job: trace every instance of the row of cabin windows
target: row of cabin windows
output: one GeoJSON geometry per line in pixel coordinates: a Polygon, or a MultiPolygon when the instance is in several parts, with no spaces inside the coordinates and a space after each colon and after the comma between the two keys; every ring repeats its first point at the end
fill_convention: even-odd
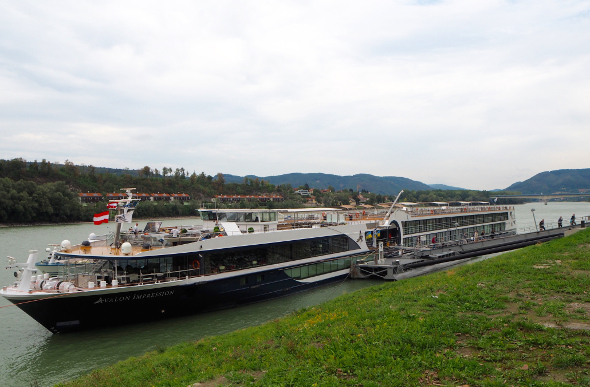
{"type": "Polygon", "coordinates": [[[273,222],[277,221],[277,212],[229,212],[217,213],[209,211],[201,211],[201,219],[210,221],[231,222],[273,222]]]}
{"type": "Polygon", "coordinates": [[[460,216],[440,218],[409,221],[403,222],[404,235],[434,231],[438,230],[449,229],[457,227],[463,227],[477,225],[488,223],[507,221],[509,217],[507,212],[498,213],[475,215],[460,216]]]}
{"type": "Polygon", "coordinates": [[[352,258],[350,256],[345,258],[337,259],[304,266],[297,267],[285,270],[286,274],[295,279],[303,279],[340,270],[346,269],[350,267],[352,258]]]}
{"type": "Polygon", "coordinates": [[[176,277],[195,276],[201,274],[198,269],[199,265],[193,262],[196,258],[188,254],[183,255],[143,259],[139,259],[119,260],[115,261],[118,275],[127,274],[151,274],[158,273],[176,277]]]}
{"type": "Polygon", "coordinates": [[[504,232],[506,229],[506,223],[497,223],[495,224],[488,224],[484,225],[459,229],[450,229],[442,232],[438,232],[429,234],[404,238],[403,245],[407,247],[424,247],[432,245],[432,238],[435,238],[437,244],[447,242],[470,241],[477,230],[480,239],[483,231],[485,237],[490,237],[493,235],[504,232]]]}
{"type": "Polygon", "coordinates": [[[159,273],[178,277],[193,276],[274,264],[331,254],[340,253],[360,248],[346,236],[332,236],[323,238],[316,238],[308,240],[243,248],[227,249],[220,251],[183,254],[165,257],[142,259],[116,260],[118,274],[146,274],[159,273]]]}

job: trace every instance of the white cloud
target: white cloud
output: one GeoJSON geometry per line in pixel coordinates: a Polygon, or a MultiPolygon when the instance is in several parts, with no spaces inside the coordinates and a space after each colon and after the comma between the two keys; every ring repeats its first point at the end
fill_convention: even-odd
{"type": "Polygon", "coordinates": [[[258,2],[59,2],[47,3],[7,1],[0,4],[0,123],[2,158],[18,157],[114,167],[181,167],[196,172],[269,175],[293,172],[319,172],[341,174],[365,173],[402,176],[429,183],[437,182],[478,189],[502,188],[544,170],[585,167],[584,157],[590,134],[586,129],[590,114],[585,98],[590,82],[587,70],[590,59],[590,5],[582,1],[457,1],[422,2],[258,2]]]}

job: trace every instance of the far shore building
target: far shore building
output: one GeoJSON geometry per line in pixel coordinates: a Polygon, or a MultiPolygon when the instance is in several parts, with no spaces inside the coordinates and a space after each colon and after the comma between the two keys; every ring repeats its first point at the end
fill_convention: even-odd
{"type": "Polygon", "coordinates": [[[152,195],[151,194],[143,193],[133,193],[132,196],[134,199],[138,199],[141,201],[146,201],[151,200],[152,195]]]}
{"type": "Polygon", "coordinates": [[[127,198],[127,195],[124,193],[107,193],[107,198],[109,201],[114,200],[122,200],[127,198]]]}
{"type": "Polygon", "coordinates": [[[156,194],[152,194],[152,201],[170,201],[170,195],[165,193],[154,193],[156,194]]]}
{"type": "Polygon", "coordinates": [[[190,200],[190,196],[188,194],[182,193],[178,193],[176,194],[170,194],[170,200],[173,201],[185,202],[190,200]]]}
{"type": "Polygon", "coordinates": [[[102,194],[98,193],[93,193],[87,192],[89,193],[79,193],[79,200],[83,203],[94,203],[103,200],[103,198],[102,194]]]}
{"type": "Polygon", "coordinates": [[[303,196],[310,196],[311,194],[310,190],[300,189],[298,190],[294,190],[294,193],[303,196]]]}

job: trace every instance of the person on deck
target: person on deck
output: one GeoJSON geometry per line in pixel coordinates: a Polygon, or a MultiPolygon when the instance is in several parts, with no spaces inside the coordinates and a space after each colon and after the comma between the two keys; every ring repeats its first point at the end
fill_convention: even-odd
{"type": "Polygon", "coordinates": [[[576,219],[575,214],[573,214],[570,220],[570,224],[571,226],[575,226],[576,224],[576,219]]]}
{"type": "Polygon", "coordinates": [[[541,231],[545,231],[544,220],[543,218],[539,223],[539,230],[541,231]]]}
{"type": "Polygon", "coordinates": [[[563,221],[563,217],[561,215],[558,220],[558,228],[562,228],[563,221]]]}

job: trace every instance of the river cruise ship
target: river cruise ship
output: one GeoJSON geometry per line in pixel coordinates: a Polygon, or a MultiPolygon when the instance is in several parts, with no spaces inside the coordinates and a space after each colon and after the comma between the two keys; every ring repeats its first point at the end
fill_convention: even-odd
{"type": "MultiPolygon", "coordinates": [[[[202,225],[194,228],[160,228],[161,224],[150,223],[143,232],[122,232],[119,222],[114,237],[100,238],[93,234],[87,240],[75,246],[67,240],[49,249],[49,258],[43,262],[52,266],[36,265],[38,252],[32,250],[26,263],[17,263],[15,258],[9,257],[8,267],[17,269],[14,283],[3,287],[0,294],[51,331],[58,332],[73,329],[84,329],[151,320],[220,309],[287,295],[346,278],[349,274],[351,265],[375,252],[380,243],[389,247],[397,246],[401,255],[403,249],[428,248],[431,243],[452,243],[475,231],[487,233],[509,233],[515,231],[514,208],[504,206],[441,206],[421,207],[395,202],[387,211],[363,210],[314,209],[280,210],[257,209],[243,210],[200,210],[202,225]]],[[[119,218],[132,204],[131,190],[127,190],[128,198],[117,202],[116,211],[119,218]]]]}

